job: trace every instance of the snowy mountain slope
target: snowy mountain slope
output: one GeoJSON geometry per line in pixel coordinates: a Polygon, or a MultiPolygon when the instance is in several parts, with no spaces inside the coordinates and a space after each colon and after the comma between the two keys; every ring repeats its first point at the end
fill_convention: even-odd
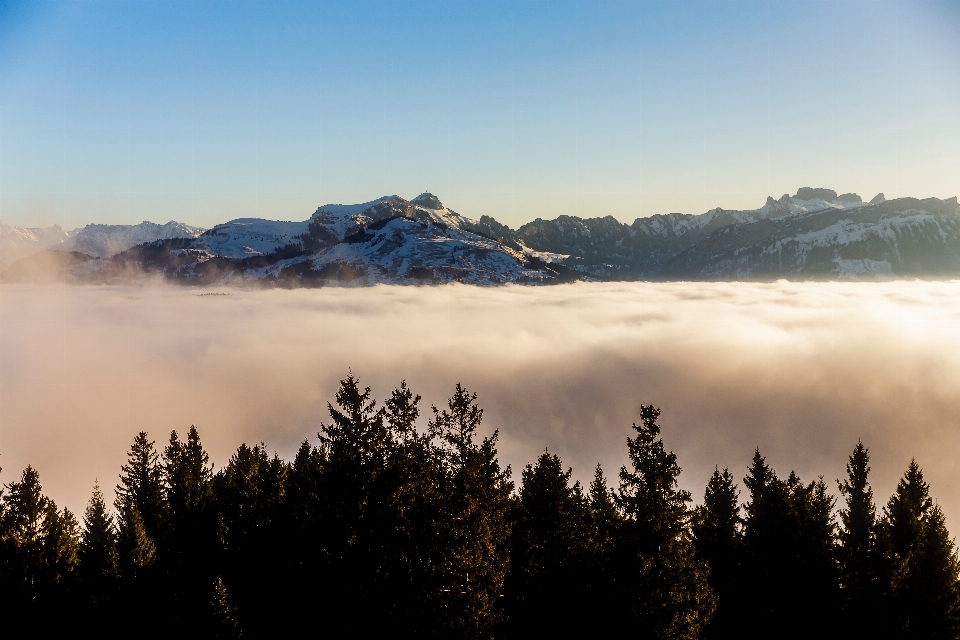
{"type": "MultiPolygon", "coordinates": [[[[431,283],[458,281],[480,284],[536,283],[589,278],[551,262],[567,257],[527,250],[514,240],[503,243],[493,235],[513,232],[493,219],[477,222],[445,207],[433,194],[422,194],[411,201],[393,195],[357,205],[324,205],[304,222],[285,222],[246,218],[221,224],[194,238],[163,239],[133,247],[106,260],[92,262],[77,260],[74,267],[60,261],[57,268],[73,275],[67,278],[87,282],[117,282],[155,274],[183,283],[237,282],[285,286],[319,286],[324,284],[431,283]]],[[[8,280],[38,271],[34,266],[4,272],[8,280]]]]}
{"type": "Polygon", "coordinates": [[[801,188],[794,196],[785,195],[753,210],[713,209],[701,215],[667,214],[638,219],[627,225],[610,216],[591,218],[560,216],[552,220],[537,219],[515,231],[488,216],[472,220],[444,206],[436,196],[426,193],[409,200],[393,195],[354,205],[324,205],[302,223],[245,218],[218,225],[203,234],[159,239],[127,249],[106,260],[90,260],[78,252],[69,260],[20,262],[3,272],[4,280],[34,278],[49,262],[60,278],[88,282],[119,282],[155,274],[181,283],[257,283],[272,286],[321,286],[327,284],[419,283],[459,281],[478,284],[546,283],[580,279],[816,279],[917,277],[960,277],[960,207],[956,199],[886,199],[880,194],[867,203],[855,194],[841,194],[828,189],[801,188]]]}
{"type": "Polygon", "coordinates": [[[717,208],[700,215],[668,214],[638,219],[629,226],[609,217],[585,219],[563,216],[551,221],[537,220],[518,229],[517,236],[524,244],[537,250],[562,252],[571,255],[562,264],[585,272],[619,278],[675,279],[789,277],[850,277],[856,274],[929,276],[960,275],[960,264],[953,264],[951,256],[960,251],[960,239],[953,234],[960,217],[955,199],[900,199],[887,202],[881,193],[866,204],[855,194],[837,195],[833,190],[801,188],[794,197],[769,198],[764,206],[754,210],[732,211],[717,208]]]}
{"type": "Polygon", "coordinates": [[[214,227],[200,234],[193,244],[193,248],[207,251],[212,255],[239,259],[270,254],[296,240],[308,231],[309,221],[298,222],[273,221],[254,218],[241,218],[214,227]]]}
{"type": "Polygon", "coordinates": [[[58,225],[42,228],[26,228],[18,226],[11,227],[0,220],[0,271],[15,262],[41,250],[51,248],[66,243],[69,239],[69,234],[58,225]]]}
{"type": "Polygon", "coordinates": [[[103,258],[111,256],[137,245],[158,240],[177,238],[194,238],[202,233],[203,229],[172,221],[165,224],[159,224],[146,221],[136,225],[115,225],[89,224],[70,233],[70,239],[59,248],[65,250],[78,252],[95,257],[103,258]]]}

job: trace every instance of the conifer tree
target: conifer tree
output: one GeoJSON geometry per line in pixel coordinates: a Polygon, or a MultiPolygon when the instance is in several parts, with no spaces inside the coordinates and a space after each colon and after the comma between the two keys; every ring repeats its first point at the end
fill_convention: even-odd
{"type": "Polygon", "coordinates": [[[729,470],[725,468],[722,472],[717,467],[706,486],[703,504],[695,510],[692,526],[697,555],[708,562],[710,569],[709,584],[718,598],[717,610],[707,629],[707,637],[723,638],[729,637],[740,627],[739,604],[741,600],[738,591],[742,577],[742,558],[743,552],[742,529],[743,520],[740,515],[739,491],[729,470]]]}
{"type": "Polygon", "coordinates": [[[839,535],[840,580],[846,629],[850,632],[855,630],[872,634],[880,634],[884,612],[880,608],[881,587],[878,572],[880,568],[877,541],[876,511],[873,499],[873,492],[867,479],[870,471],[868,450],[859,441],[847,462],[847,478],[842,482],[838,481],[839,490],[845,501],[845,508],[840,511],[841,528],[839,535]]]}
{"type": "Polygon", "coordinates": [[[112,516],[107,510],[99,485],[95,483],[93,494],[86,509],[83,520],[84,526],[79,549],[79,555],[81,579],[87,593],[96,605],[108,600],[118,574],[118,560],[115,529],[112,516]]]}
{"type": "Polygon", "coordinates": [[[887,605],[891,611],[897,638],[956,638],[960,633],[960,606],[957,583],[958,564],[954,546],[945,527],[942,512],[934,503],[921,468],[913,459],[886,506],[881,538],[886,543],[889,566],[890,590],[887,605]]]}
{"type": "Polygon", "coordinates": [[[212,598],[209,604],[209,615],[207,623],[208,636],[217,639],[231,640],[241,637],[240,627],[236,620],[236,608],[228,601],[226,586],[219,575],[214,582],[212,598]]]}
{"type": "Polygon", "coordinates": [[[791,628],[799,636],[834,637],[838,632],[839,599],[836,554],[834,546],[835,524],[832,517],[833,502],[822,479],[805,485],[794,472],[784,482],[768,465],[757,450],[745,481],[750,494],[744,530],[744,595],[755,613],[744,620],[746,637],[764,637],[773,628],[791,628]],[[816,611],[818,616],[809,616],[810,611],[816,611]]]}
{"type": "Polygon", "coordinates": [[[283,515],[283,527],[287,533],[281,551],[287,578],[277,586],[278,611],[288,613],[276,617],[277,631],[284,632],[284,623],[289,624],[288,631],[297,631],[300,627],[299,614],[311,607],[323,614],[333,614],[334,609],[324,605],[337,600],[335,593],[328,593],[340,589],[330,573],[331,560],[328,550],[331,540],[327,519],[329,512],[326,496],[327,483],[324,476],[327,463],[327,450],[325,446],[314,447],[304,440],[298,450],[287,475],[283,515]]]}
{"type": "Polygon", "coordinates": [[[580,628],[586,621],[581,617],[589,612],[580,609],[587,595],[589,535],[588,530],[589,507],[578,483],[570,484],[572,470],[563,470],[560,457],[544,452],[533,466],[528,464],[522,473],[522,482],[512,533],[511,567],[507,582],[509,627],[514,635],[523,636],[540,633],[562,633],[573,625],[580,628]]]}
{"type": "Polygon", "coordinates": [[[165,534],[161,539],[158,557],[167,585],[167,591],[177,605],[177,616],[180,624],[203,619],[209,597],[206,588],[213,581],[220,532],[217,515],[213,507],[213,474],[208,454],[203,449],[197,429],[191,425],[185,441],[181,441],[176,431],[171,432],[169,444],[164,448],[162,457],[167,521],[165,534]]]}
{"type": "Polygon", "coordinates": [[[380,502],[371,516],[373,527],[381,541],[383,556],[376,588],[376,599],[391,602],[384,610],[383,626],[402,635],[437,635],[442,614],[441,604],[444,585],[442,568],[444,561],[442,548],[444,496],[438,491],[444,482],[436,450],[427,434],[419,432],[415,423],[419,417],[421,397],[410,390],[403,380],[384,403],[386,424],[390,432],[391,446],[384,471],[375,490],[380,502]]]}
{"type": "Polygon", "coordinates": [[[599,462],[594,469],[594,477],[590,484],[587,498],[588,502],[588,531],[587,566],[584,580],[587,591],[584,597],[582,606],[585,619],[589,620],[589,627],[599,634],[616,635],[619,630],[617,617],[611,615],[610,604],[618,594],[615,569],[617,548],[616,544],[622,525],[622,517],[616,505],[614,492],[610,489],[599,462]]]}
{"type": "Polygon", "coordinates": [[[471,394],[458,383],[446,409],[432,408],[434,416],[428,425],[430,432],[443,446],[443,467],[446,477],[440,491],[445,497],[441,518],[446,527],[442,538],[448,541],[444,550],[444,587],[438,595],[441,610],[445,611],[440,634],[470,638],[487,637],[503,618],[500,603],[508,562],[510,530],[509,513],[513,485],[509,479],[510,468],[502,469],[497,458],[497,432],[477,443],[475,437],[484,412],[476,403],[476,394],[471,394]]]}
{"type": "Polygon", "coordinates": [[[165,525],[166,505],[164,500],[162,470],[158,454],[154,448],[154,442],[149,440],[147,433],[141,431],[136,436],[127,455],[127,462],[121,466],[120,482],[117,487],[115,505],[119,518],[119,528],[124,529],[129,512],[135,508],[146,533],[153,541],[163,536],[165,525]]]}
{"type": "Polygon", "coordinates": [[[960,636],[960,568],[954,543],[946,528],[943,514],[938,505],[932,505],[926,514],[917,547],[910,555],[907,571],[897,586],[896,595],[897,608],[904,616],[901,620],[901,637],[911,639],[954,639],[960,636]]]}
{"type": "Polygon", "coordinates": [[[31,465],[23,471],[20,482],[8,483],[3,500],[3,522],[0,527],[5,537],[0,571],[4,574],[5,598],[10,606],[49,602],[62,596],[72,577],[77,563],[78,529],[76,521],[69,509],[59,511],[55,503],[43,494],[38,473],[31,465]]]}
{"type": "Polygon", "coordinates": [[[146,531],[143,520],[136,506],[131,505],[127,507],[117,538],[117,550],[119,569],[127,587],[131,586],[148,577],[150,569],[156,562],[156,547],[153,540],[146,531]]]}
{"type": "Polygon", "coordinates": [[[698,638],[715,610],[715,598],[708,584],[709,571],[706,563],[696,557],[689,528],[689,493],[678,488],[677,481],[680,471],[675,454],[666,451],[660,438],[659,409],[645,404],[641,409],[641,425],[633,424],[636,435],[627,440],[631,469],[621,468],[618,500],[626,516],[619,545],[622,570],[628,572],[621,584],[625,598],[621,605],[629,614],[628,624],[633,634],[651,638],[698,638]]]}
{"type": "Polygon", "coordinates": [[[382,557],[378,550],[380,542],[377,536],[378,483],[381,479],[391,444],[391,435],[385,424],[383,408],[378,408],[369,387],[361,388],[358,380],[351,372],[342,382],[335,396],[336,406],[328,402],[331,424],[321,423],[320,437],[328,456],[322,475],[322,519],[326,521],[318,543],[321,552],[328,560],[331,579],[339,585],[337,591],[330,594],[329,607],[339,615],[355,617],[363,630],[375,626],[383,616],[379,603],[372,600],[371,593],[382,557]]]}
{"type": "Polygon", "coordinates": [[[889,532],[890,553],[894,564],[894,581],[898,580],[906,570],[911,555],[919,546],[925,519],[934,502],[929,494],[929,486],[924,480],[922,470],[915,460],[911,460],[907,470],[899,482],[893,495],[888,502],[885,512],[885,526],[889,532]]]}
{"type": "MultiPolygon", "coordinates": [[[[277,456],[269,457],[262,444],[251,448],[244,444],[239,447],[226,466],[214,479],[214,488],[216,507],[221,526],[222,573],[229,581],[236,604],[243,610],[253,612],[263,608],[276,611],[284,597],[275,587],[286,579],[282,568],[284,563],[284,546],[287,542],[284,514],[288,465],[277,456]],[[250,563],[249,558],[257,558],[258,562],[250,563]]],[[[270,623],[260,615],[242,620],[244,628],[254,635],[266,633],[270,623]]],[[[225,578],[218,576],[218,580],[221,584],[225,578]]]]}

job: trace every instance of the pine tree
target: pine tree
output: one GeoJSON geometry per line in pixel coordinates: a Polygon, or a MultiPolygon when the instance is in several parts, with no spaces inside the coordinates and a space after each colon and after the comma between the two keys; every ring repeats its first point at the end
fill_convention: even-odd
{"type": "Polygon", "coordinates": [[[725,468],[722,472],[717,468],[707,484],[703,504],[695,510],[692,526],[698,556],[707,561],[710,567],[709,582],[718,599],[717,610],[707,629],[707,637],[725,638],[736,632],[740,624],[740,596],[738,592],[742,578],[742,558],[743,550],[742,529],[743,521],[740,515],[739,491],[729,470],[725,468]]]}
{"type": "Polygon", "coordinates": [[[512,533],[511,567],[506,588],[508,600],[508,618],[511,632],[519,637],[540,633],[555,634],[584,625],[582,604],[587,595],[589,535],[588,529],[589,507],[578,483],[570,484],[572,470],[564,471],[559,457],[545,452],[539,458],[535,466],[528,464],[522,473],[522,482],[512,533]]]}
{"type": "Polygon", "coordinates": [[[659,409],[645,404],[641,409],[641,425],[633,424],[636,435],[627,440],[631,469],[621,468],[618,500],[626,518],[619,543],[621,568],[626,573],[621,583],[624,599],[621,605],[630,614],[628,623],[631,633],[650,638],[698,638],[714,612],[715,598],[708,584],[709,571],[705,562],[696,558],[689,528],[689,493],[678,488],[677,481],[680,471],[675,454],[666,451],[660,438],[659,409]]]}
{"type": "Polygon", "coordinates": [[[112,516],[107,510],[99,485],[95,483],[93,494],[86,509],[83,520],[84,526],[79,549],[80,573],[85,590],[96,605],[108,600],[118,574],[118,560],[115,529],[112,516]]]}
{"type": "Polygon", "coordinates": [[[883,611],[880,606],[881,588],[878,572],[880,568],[878,555],[876,513],[872,489],[869,484],[869,452],[859,441],[846,464],[847,478],[842,482],[838,481],[838,488],[845,501],[845,508],[840,511],[841,527],[839,535],[840,582],[842,591],[845,625],[847,632],[863,632],[878,636],[882,630],[883,611]]]}

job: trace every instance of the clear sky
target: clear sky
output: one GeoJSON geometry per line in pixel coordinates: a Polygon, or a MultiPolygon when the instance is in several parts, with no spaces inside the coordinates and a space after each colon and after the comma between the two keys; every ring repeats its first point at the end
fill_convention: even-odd
{"type": "Polygon", "coordinates": [[[621,220],[673,211],[697,214],[715,206],[750,209],[801,186],[821,186],[873,196],[948,197],[960,193],[960,2],[811,1],[527,2],[116,2],[14,3],[0,0],[0,218],[9,224],[80,226],[89,222],[120,223],[176,220],[203,226],[245,216],[302,220],[323,203],[364,201],[394,193],[410,198],[427,189],[449,206],[472,218],[487,214],[515,227],[536,217],[613,215],[621,220]]]}

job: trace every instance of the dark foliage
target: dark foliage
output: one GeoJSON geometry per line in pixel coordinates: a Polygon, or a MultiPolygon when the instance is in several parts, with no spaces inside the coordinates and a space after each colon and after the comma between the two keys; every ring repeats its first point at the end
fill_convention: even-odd
{"type": "Polygon", "coordinates": [[[746,478],[746,505],[729,469],[714,471],[700,506],[690,509],[691,496],[678,487],[678,458],[662,444],[659,409],[642,405],[616,491],[610,488],[599,465],[585,491],[559,457],[546,451],[521,471],[518,491],[497,458],[497,433],[481,436],[482,412],[475,395],[458,384],[444,407],[432,407],[422,429],[420,399],[403,381],[381,406],[351,372],[341,383],[315,446],[304,440],[291,463],[268,453],[264,445],[242,445],[216,474],[194,426],[183,439],[174,431],[161,453],[142,431],[135,438],[121,471],[113,514],[96,485],[81,526],[43,494],[37,471],[31,467],[0,490],[0,616],[10,637],[84,632],[102,637],[166,637],[257,638],[339,635],[445,638],[607,637],[614,638],[825,638],[960,639],[960,568],[955,547],[919,466],[913,461],[880,515],[874,505],[867,448],[859,443],[849,458],[838,510],[822,479],[804,484],[793,472],[782,480],[757,450],[746,478]]]}

